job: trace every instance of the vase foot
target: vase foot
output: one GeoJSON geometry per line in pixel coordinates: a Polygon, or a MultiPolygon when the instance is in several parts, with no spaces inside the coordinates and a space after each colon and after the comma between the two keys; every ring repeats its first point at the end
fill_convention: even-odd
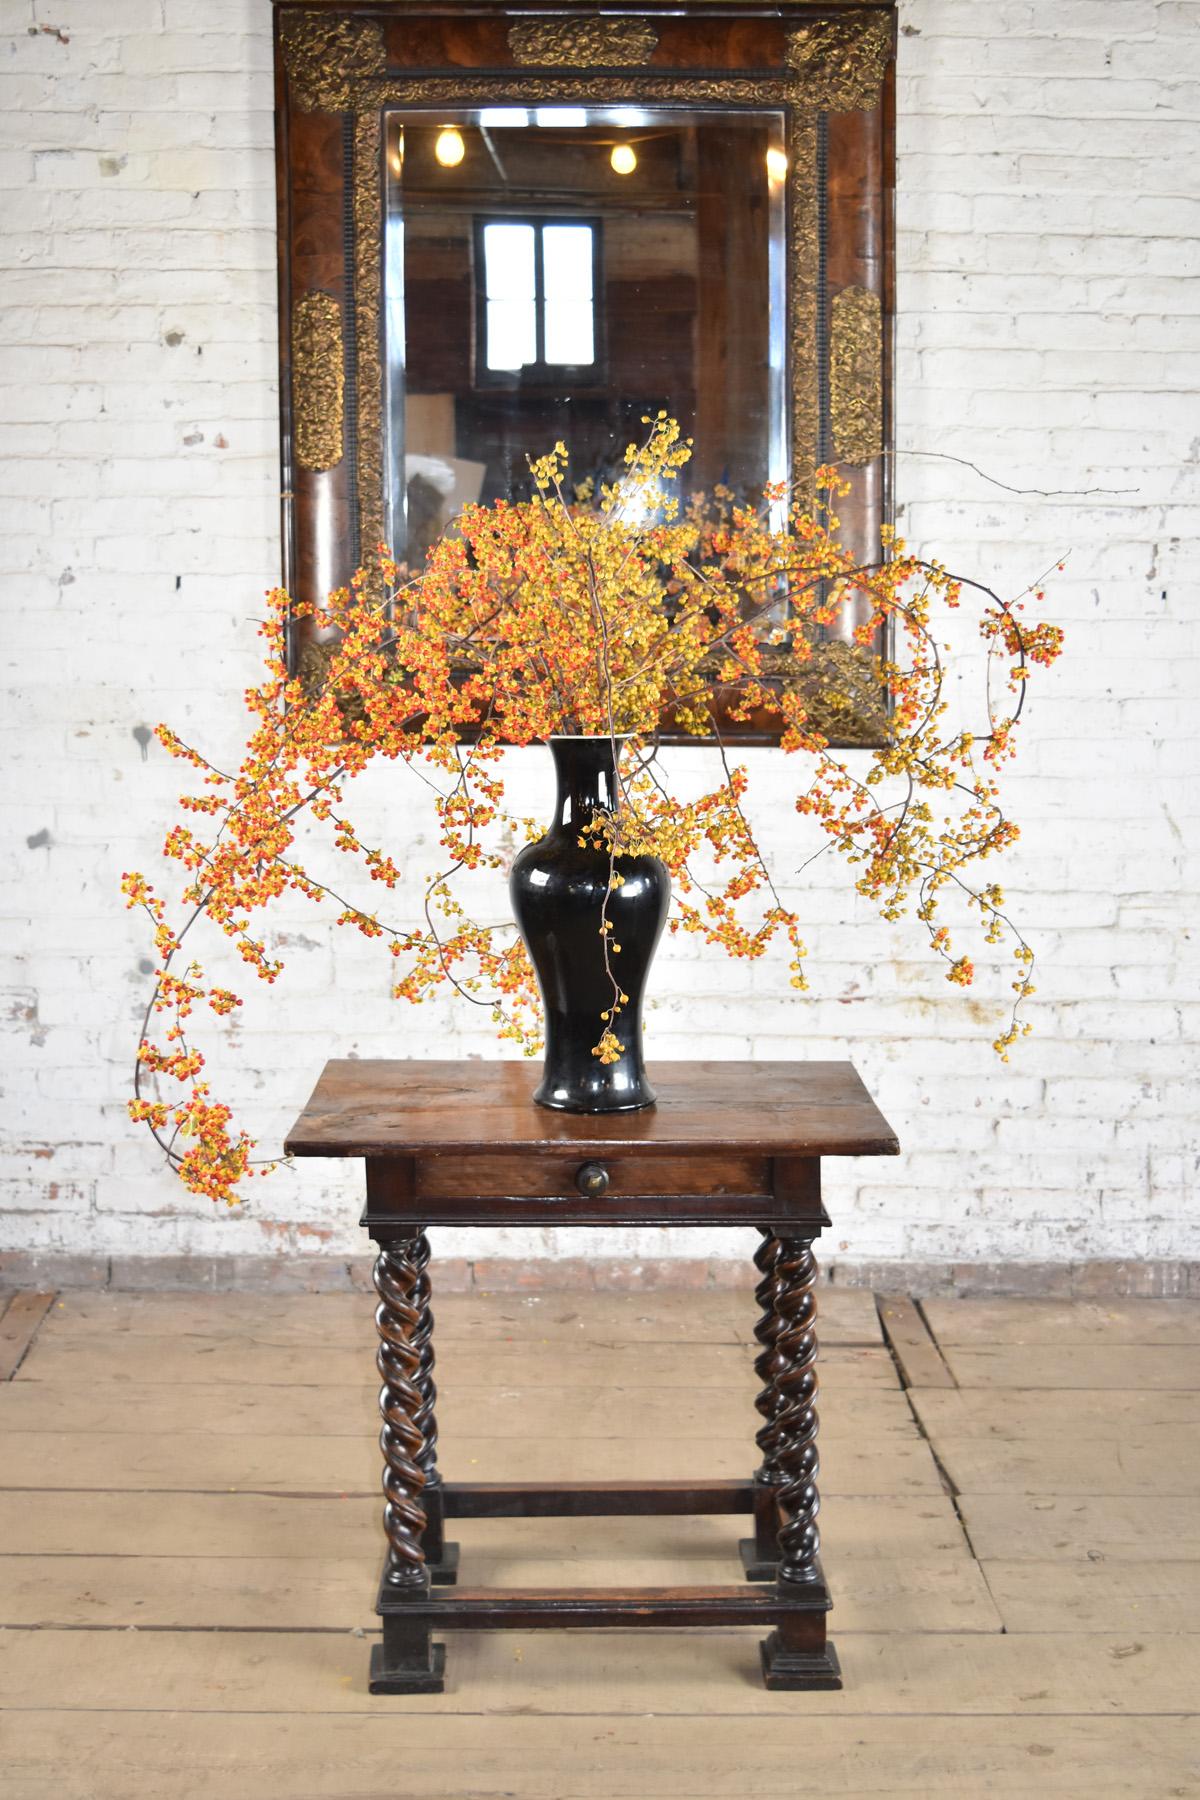
{"type": "Polygon", "coordinates": [[[621,1100],[612,1102],[580,1100],[570,1100],[545,1097],[536,1092],[533,1097],[536,1104],[546,1109],[581,1114],[602,1114],[646,1110],[656,1105],[658,1096],[651,1094],[648,1098],[632,1100],[621,1100]]]}

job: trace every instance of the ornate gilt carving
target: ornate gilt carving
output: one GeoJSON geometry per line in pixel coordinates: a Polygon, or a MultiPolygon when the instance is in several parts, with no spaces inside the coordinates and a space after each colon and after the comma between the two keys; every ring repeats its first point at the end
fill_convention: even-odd
{"type": "Polygon", "coordinates": [[[338,465],[343,455],[344,381],[344,350],[341,306],[328,294],[311,291],[294,304],[292,318],[292,384],[295,456],[300,467],[310,471],[326,471],[338,465]]]}
{"type": "MultiPolygon", "coordinates": [[[[763,77],[691,75],[650,70],[637,77],[637,104],[707,102],[766,107],[780,106],[794,96],[803,101],[798,84],[785,73],[763,77]]],[[[462,107],[497,103],[498,95],[510,102],[512,90],[492,75],[480,76],[468,72],[452,76],[412,76],[392,74],[360,83],[352,92],[352,110],[407,105],[462,107]]],[[[629,77],[602,75],[553,75],[541,73],[508,78],[519,81],[520,105],[534,106],[561,101],[612,106],[630,103],[629,77]]]]}
{"type": "Polygon", "coordinates": [[[364,83],[385,75],[386,59],[382,25],[376,20],[346,18],[315,11],[285,12],[280,26],[283,58],[297,105],[304,111],[342,112],[355,109],[364,83]]]}
{"type": "Polygon", "coordinates": [[[861,287],[848,287],[834,296],[831,307],[830,358],[830,404],[835,458],[850,464],[863,464],[882,452],[882,308],[879,296],[861,287]]]}
{"type": "Polygon", "coordinates": [[[619,67],[635,66],[647,62],[658,42],[657,34],[644,19],[579,18],[529,20],[510,26],[508,33],[509,46],[516,62],[523,65],[560,66],[579,68],[600,66],[619,67]]]}
{"type": "Polygon", "coordinates": [[[809,112],[797,106],[793,112],[790,139],[790,172],[791,240],[788,247],[788,305],[791,379],[792,469],[797,498],[810,498],[818,455],[820,423],[820,377],[817,326],[820,291],[819,274],[819,189],[817,121],[809,112]]]}
{"type": "Polygon", "coordinates": [[[377,547],[385,537],[383,450],[383,368],[381,334],[382,249],[382,115],[377,109],[360,114],[355,122],[353,162],[354,274],[357,357],[356,404],[356,480],[358,497],[361,562],[367,567],[375,561],[377,547]]]}
{"type": "Polygon", "coordinates": [[[823,733],[833,743],[844,745],[876,745],[886,741],[888,722],[886,692],[877,655],[869,649],[850,643],[833,640],[818,645],[804,673],[803,694],[807,725],[823,733]]]}
{"type": "Polygon", "coordinates": [[[822,111],[847,111],[877,106],[892,44],[891,16],[861,12],[815,21],[788,34],[787,62],[798,77],[807,102],[822,111]]]}

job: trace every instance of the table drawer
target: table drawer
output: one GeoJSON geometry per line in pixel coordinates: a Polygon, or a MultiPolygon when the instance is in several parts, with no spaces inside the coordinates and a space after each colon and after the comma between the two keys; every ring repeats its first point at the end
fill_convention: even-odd
{"type": "Polygon", "coordinates": [[[416,1157],[414,1169],[414,1197],[418,1202],[474,1199],[568,1199],[584,1197],[600,1205],[613,1200],[677,1196],[769,1196],[772,1191],[770,1158],[726,1153],[593,1156],[557,1151],[522,1155],[475,1154],[416,1157]]]}

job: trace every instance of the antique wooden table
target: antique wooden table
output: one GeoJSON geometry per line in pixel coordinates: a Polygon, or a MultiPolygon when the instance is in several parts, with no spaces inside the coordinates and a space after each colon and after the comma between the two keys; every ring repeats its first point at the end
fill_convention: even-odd
{"type": "Polygon", "coordinates": [[[460,1629],[764,1624],[773,1628],[760,1646],[765,1684],[773,1690],[840,1687],[839,1663],[825,1632],[830,1601],[819,1558],[814,1239],[829,1222],[821,1202],[820,1157],[895,1154],[899,1143],[849,1063],[676,1063],[655,1066],[658,1106],[642,1112],[602,1116],[546,1112],[530,1100],[537,1072],[531,1063],[344,1060],[330,1062],[286,1143],[292,1154],[366,1160],[366,1227],[379,1248],[375,1270],[387,1551],[378,1597],[383,1642],[371,1652],[370,1691],[391,1694],[442,1692],[445,1651],[432,1634],[460,1629]],[[757,1325],[761,1465],[743,1480],[573,1483],[446,1482],[438,1475],[427,1225],[744,1225],[760,1232],[757,1325]],[[755,1534],[740,1545],[745,1578],[770,1588],[456,1589],[459,1549],[444,1538],[447,1518],[702,1514],[752,1515],[755,1534]]]}

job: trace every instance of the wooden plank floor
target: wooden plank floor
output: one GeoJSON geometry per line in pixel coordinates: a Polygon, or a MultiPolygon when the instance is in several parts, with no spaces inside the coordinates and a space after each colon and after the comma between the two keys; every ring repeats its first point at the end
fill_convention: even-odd
{"type": "MultiPolygon", "coordinates": [[[[368,1296],[60,1295],[9,1306],[0,1397],[0,1791],[6,1800],[261,1800],[283,1795],[494,1800],[711,1800],[717,1796],[1137,1796],[1200,1795],[1200,1410],[1195,1393],[1200,1304],[1163,1303],[916,1302],[889,1294],[878,1313],[869,1294],[822,1295],[822,1522],[846,1687],[838,1694],[766,1694],[757,1675],[756,1631],[454,1634],[444,1696],[372,1699],[365,1680],[380,1543],[371,1308],[368,1296]]],[[[436,1302],[442,1467],[449,1479],[737,1475],[753,1468],[753,1302],[749,1292],[446,1297],[436,1302]]],[[[462,1522],[456,1530],[473,1586],[736,1581],[738,1518],[462,1522]]]]}

